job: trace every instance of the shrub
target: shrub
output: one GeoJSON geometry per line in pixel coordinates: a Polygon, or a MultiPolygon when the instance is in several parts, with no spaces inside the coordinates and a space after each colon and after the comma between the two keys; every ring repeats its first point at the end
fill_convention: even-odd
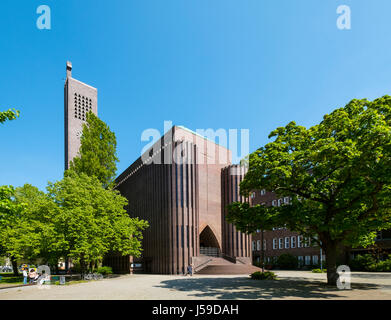
{"type": "Polygon", "coordinates": [[[275,273],[269,271],[265,272],[256,271],[250,275],[251,279],[258,280],[274,280],[278,277],[275,274],[275,273]]]}
{"type": "Polygon", "coordinates": [[[296,257],[290,254],[282,254],[278,257],[277,262],[277,264],[280,269],[286,269],[288,270],[297,269],[298,265],[298,261],[296,257]]]}
{"type": "Polygon", "coordinates": [[[325,269],[321,270],[323,269],[318,268],[316,269],[312,269],[312,273],[327,273],[327,270],[325,269]]]}
{"type": "Polygon", "coordinates": [[[108,266],[101,266],[103,267],[99,267],[96,272],[100,274],[105,275],[113,274],[112,268],[108,266]]]}
{"type": "Polygon", "coordinates": [[[369,271],[369,269],[372,269],[371,265],[373,266],[376,262],[375,258],[370,254],[367,254],[363,255],[357,255],[354,259],[350,261],[350,268],[355,271],[369,271]]]}
{"type": "Polygon", "coordinates": [[[387,260],[378,260],[370,254],[366,254],[364,255],[359,255],[354,258],[356,259],[351,260],[349,264],[349,265],[353,271],[360,271],[381,272],[390,272],[391,270],[391,258],[389,255],[387,260]]]}

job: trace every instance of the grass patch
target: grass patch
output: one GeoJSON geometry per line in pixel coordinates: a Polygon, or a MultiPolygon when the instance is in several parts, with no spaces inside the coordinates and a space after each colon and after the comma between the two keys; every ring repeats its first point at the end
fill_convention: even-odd
{"type": "Polygon", "coordinates": [[[312,273],[327,273],[327,270],[325,269],[321,270],[323,269],[314,269],[313,268],[312,273]]]}
{"type": "MultiPolygon", "coordinates": [[[[75,280],[73,281],[65,282],[65,285],[70,285],[82,283],[87,283],[90,281],[84,280],[75,280]]],[[[56,282],[52,282],[52,285],[59,285],[60,287],[60,282],[58,281],[54,281],[56,282]]]]}

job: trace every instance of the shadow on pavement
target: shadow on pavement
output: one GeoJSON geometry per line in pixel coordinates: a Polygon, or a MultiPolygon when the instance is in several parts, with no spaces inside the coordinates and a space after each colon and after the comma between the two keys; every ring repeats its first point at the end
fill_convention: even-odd
{"type": "MultiPolygon", "coordinates": [[[[257,280],[253,280],[246,277],[228,278],[188,278],[162,281],[160,285],[155,287],[178,290],[179,291],[194,291],[193,296],[197,299],[201,299],[211,297],[218,299],[227,299],[231,300],[238,299],[278,299],[289,298],[324,299],[342,298],[347,296],[343,293],[349,291],[340,290],[336,288],[328,286],[322,281],[311,281],[298,278],[294,280],[292,279],[265,280],[261,281],[257,280]]],[[[369,284],[352,284],[352,289],[369,290],[373,290],[381,288],[380,286],[369,284]]]]}

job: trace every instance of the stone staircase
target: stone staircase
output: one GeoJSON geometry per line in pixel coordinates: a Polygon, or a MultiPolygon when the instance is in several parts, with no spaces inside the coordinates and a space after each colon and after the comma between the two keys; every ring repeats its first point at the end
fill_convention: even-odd
{"type": "Polygon", "coordinates": [[[248,275],[256,271],[261,271],[261,269],[250,264],[245,264],[240,262],[234,263],[220,257],[213,257],[202,267],[204,268],[199,269],[195,272],[196,274],[213,275],[248,275]]]}

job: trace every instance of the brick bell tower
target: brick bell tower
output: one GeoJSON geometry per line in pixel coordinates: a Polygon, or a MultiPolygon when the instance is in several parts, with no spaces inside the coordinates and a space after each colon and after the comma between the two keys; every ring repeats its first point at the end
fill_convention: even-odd
{"type": "Polygon", "coordinates": [[[82,133],[83,125],[86,121],[86,115],[90,110],[96,115],[98,114],[97,105],[97,89],[84,83],[72,78],[72,63],[68,61],[66,64],[66,78],[64,88],[64,119],[65,135],[64,133],[65,141],[65,170],[69,169],[69,163],[78,154],[80,146],[80,137],[82,133]]]}

